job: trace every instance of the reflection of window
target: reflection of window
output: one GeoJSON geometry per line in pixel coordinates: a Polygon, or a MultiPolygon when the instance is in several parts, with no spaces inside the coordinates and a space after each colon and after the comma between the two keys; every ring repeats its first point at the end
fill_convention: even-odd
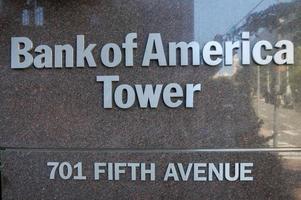
{"type": "Polygon", "coordinates": [[[2,12],[3,8],[3,0],[0,0],[0,14],[2,12]]]}
{"type": "Polygon", "coordinates": [[[40,6],[36,8],[35,11],[35,25],[38,26],[42,26],[43,24],[44,18],[43,7],[40,7],[40,6]]]}
{"type": "Polygon", "coordinates": [[[29,25],[30,21],[30,16],[29,12],[30,14],[29,10],[25,9],[22,11],[22,25],[27,26],[29,25]]]}
{"type": "MultiPolygon", "coordinates": [[[[22,25],[25,26],[43,26],[44,24],[44,9],[43,7],[38,5],[38,1],[36,0],[27,0],[22,11],[22,25]]],[[[2,0],[0,0],[1,3],[2,0]]]]}

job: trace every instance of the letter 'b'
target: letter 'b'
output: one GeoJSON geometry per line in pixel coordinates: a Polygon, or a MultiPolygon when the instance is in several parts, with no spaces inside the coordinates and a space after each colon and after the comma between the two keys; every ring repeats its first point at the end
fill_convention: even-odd
{"type": "Polygon", "coordinates": [[[33,62],[33,58],[31,54],[28,52],[33,48],[33,44],[32,42],[29,38],[25,37],[12,37],[11,42],[11,68],[16,69],[23,69],[29,67],[33,62]],[[21,44],[23,44],[24,45],[22,49],[21,48],[21,44]],[[23,61],[21,61],[21,56],[23,56],[23,61]]]}

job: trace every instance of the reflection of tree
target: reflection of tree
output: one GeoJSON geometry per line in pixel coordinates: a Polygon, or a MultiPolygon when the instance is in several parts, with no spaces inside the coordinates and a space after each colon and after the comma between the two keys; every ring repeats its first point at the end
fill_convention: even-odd
{"type": "MultiPolygon", "coordinates": [[[[282,3],[274,5],[263,11],[254,13],[250,15],[242,26],[233,31],[233,34],[237,34],[243,30],[248,30],[256,36],[259,29],[264,28],[272,34],[278,34],[284,39],[289,39],[294,42],[295,46],[295,65],[289,68],[289,75],[285,76],[285,72],[281,74],[281,79],[289,79],[289,81],[282,81],[279,94],[284,94],[284,100],[288,92],[292,91],[293,96],[295,101],[295,105],[298,108],[301,101],[301,74],[300,65],[301,57],[300,59],[301,32],[300,28],[301,24],[301,1],[295,1],[287,3],[282,3]],[[289,83],[291,87],[291,91],[288,85],[289,83]]],[[[271,78],[272,84],[276,85],[276,80],[275,73],[270,73],[275,76],[271,78]]],[[[270,71],[267,66],[266,69],[262,69],[263,72],[268,73],[267,70],[270,71]]],[[[267,79],[263,79],[262,82],[266,83],[267,79]]],[[[275,88],[272,88],[272,93],[274,93],[275,88]]],[[[266,91],[266,88],[262,88],[262,91],[266,91]]],[[[266,84],[262,84],[262,85],[268,85],[266,84]]]]}
{"type": "MultiPolygon", "coordinates": [[[[254,72],[253,68],[243,68],[233,77],[229,78],[221,77],[206,84],[208,94],[208,98],[205,103],[206,107],[205,112],[209,134],[204,143],[209,143],[213,146],[218,146],[226,148],[232,147],[247,148],[265,148],[266,139],[258,135],[261,123],[256,115],[252,102],[252,88],[253,82],[252,77],[256,76],[254,72]]],[[[211,192],[210,198],[214,199],[294,199],[293,192],[297,180],[292,181],[292,177],[297,177],[298,172],[285,170],[282,166],[281,160],[277,156],[277,154],[260,152],[262,153],[242,153],[238,154],[234,153],[227,155],[223,154],[224,158],[221,158],[217,155],[210,155],[210,159],[205,158],[205,160],[219,160],[224,159],[230,162],[235,162],[235,160],[254,162],[256,169],[254,172],[255,182],[249,183],[239,183],[234,187],[220,187],[220,185],[215,185],[214,189],[209,186],[206,190],[211,192]],[[227,192],[224,191],[226,188],[227,192]]],[[[204,161],[204,155],[202,157],[204,161]]],[[[196,187],[194,184],[192,187],[196,187]]]]}
{"type": "MultiPolygon", "coordinates": [[[[227,143],[234,142],[241,147],[265,147],[266,139],[258,135],[259,130],[262,122],[257,117],[253,107],[251,99],[252,95],[252,88],[257,85],[254,79],[257,76],[255,67],[244,67],[239,72],[237,76],[230,79],[220,79],[213,83],[213,88],[217,88],[217,92],[212,92],[212,96],[219,96],[217,100],[213,97],[208,101],[213,102],[217,102],[216,110],[224,110],[217,116],[213,119],[218,121],[218,127],[225,127],[218,131],[221,137],[227,137],[231,132],[236,141],[227,141],[227,143]]],[[[265,30],[271,35],[275,34],[275,38],[286,39],[293,41],[296,46],[295,53],[295,66],[290,67],[290,82],[291,86],[294,90],[295,99],[301,99],[301,72],[300,68],[301,52],[299,47],[301,35],[300,27],[301,19],[301,2],[296,1],[291,3],[284,3],[272,6],[263,11],[252,14],[246,19],[245,24],[238,28],[232,30],[230,36],[234,38],[235,35],[240,35],[242,31],[249,31],[253,36],[258,37],[259,30],[265,30]]],[[[267,198],[274,199],[293,199],[288,188],[295,186],[289,184],[291,181],[279,178],[279,182],[287,184],[287,187],[280,187],[271,180],[265,180],[260,186],[267,189],[263,193],[267,192],[271,189],[273,195],[279,192],[280,196],[262,197],[263,199],[267,198]],[[270,185],[265,185],[267,183],[270,185]]],[[[274,97],[276,92],[274,87],[272,88],[266,87],[268,81],[270,85],[275,86],[277,82],[277,77],[273,66],[265,66],[261,71],[263,75],[270,73],[270,80],[266,80],[266,76],[261,76],[263,89],[270,90],[272,98],[270,103],[274,103],[274,97]]],[[[250,153],[250,159],[252,158],[260,162],[259,167],[260,168],[270,162],[280,166],[281,162],[271,154],[263,154],[255,158],[250,153]]],[[[299,172],[291,170],[285,170],[279,166],[278,172],[288,173],[296,177],[294,184],[300,181],[299,172]]],[[[287,90],[287,82],[283,80],[279,94],[285,94],[287,90]]],[[[286,74],[282,73],[280,78],[284,79],[286,74]]],[[[212,108],[208,108],[208,112],[212,113],[212,108]]],[[[261,192],[258,188],[252,192],[261,192]]],[[[266,173],[272,172],[267,169],[266,173]]],[[[269,37],[263,38],[269,40],[269,37]]]]}
{"type": "MultiPolygon", "coordinates": [[[[13,85],[20,79],[22,84],[16,85],[18,92],[3,87],[3,95],[11,100],[5,106],[7,113],[13,120],[3,120],[1,126],[11,140],[14,133],[22,129],[20,136],[27,135],[26,145],[30,148],[36,145],[58,147],[85,146],[103,148],[130,147],[139,148],[242,148],[264,147],[264,140],[258,134],[260,124],[251,103],[252,70],[242,69],[233,79],[224,79],[206,80],[213,74],[213,70],[205,66],[198,68],[192,67],[158,68],[156,65],[143,70],[139,65],[130,70],[124,70],[120,65],[118,69],[123,78],[128,77],[127,82],[138,83],[147,81],[162,82],[196,80],[204,82],[204,91],[196,102],[197,106],[192,110],[183,109],[169,110],[162,105],[156,110],[146,110],[134,109],[123,112],[119,110],[104,110],[99,107],[97,94],[100,88],[90,79],[98,73],[111,73],[111,71],[101,68],[94,71],[82,70],[43,71],[25,70],[24,78],[15,79],[19,72],[12,72],[8,67],[2,70],[5,75],[3,85],[13,85]],[[21,110],[19,104],[26,104],[27,96],[31,106],[25,106],[21,110]],[[13,121],[20,121],[26,125],[13,125],[13,121]],[[12,107],[10,102],[17,102],[12,107]]],[[[2,26],[7,30],[0,40],[7,43],[12,35],[24,35],[34,39],[38,43],[44,42],[51,45],[62,42],[73,43],[75,33],[82,33],[95,42],[120,41],[125,33],[138,30],[141,36],[138,43],[143,45],[145,36],[150,32],[159,32],[165,35],[168,41],[192,40],[192,33],[189,21],[191,15],[189,1],[176,1],[172,0],[158,1],[130,1],[121,5],[118,1],[99,1],[75,1],[43,1],[45,12],[45,22],[41,29],[27,29],[8,19],[19,15],[24,1],[8,4],[10,9],[2,26]],[[169,23],[170,19],[179,19],[169,23]],[[154,7],[150,8],[151,3],[154,7]]],[[[148,188],[140,193],[135,192],[127,193],[123,182],[99,187],[99,182],[78,183],[72,193],[82,199],[92,194],[111,195],[116,199],[133,194],[143,198],[141,194],[146,193],[150,198],[156,195],[162,199],[188,199],[187,194],[196,199],[272,199],[291,199],[291,192],[279,159],[273,154],[225,154],[201,154],[200,160],[188,154],[180,157],[176,154],[173,158],[177,162],[236,162],[240,161],[254,162],[256,169],[254,173],[255,181],[251,183],[221,183],[217,182],[200,184],[191,182],[178,184],[174,183],[155,183],[161,194],[148,188]],[[92,185],[96,187],[88,187],[92,192],[81,189],[92,185]]],[[[51,198],[50,186],[42,191],[36,182],[31,181],[17,191],[29,196],[39,194],[51,198]]],[[[9,57],[9,43],[1,52],[1,62],[8,64],[2,60],[9,57]]],[[[165,154],[160,153],[150,158],[160,163],[165,163],[165,154]]],[[[137,184],[131,182],[128,188],[134,190],[149,183],[137,184]]],[[[65,189],[63,182],[58,181],[54,188],[65,189]]],[[[251,26],[261,25],[264,20],[258,18],[251,26]]],[[[129,154],[128,160],[136,158],[133,154],[129,154]]],[[[14,182],[18,177],[7,177],[14,182]]],[[[69,190],[61,195],[68,195],[69,190]]],[[[144,154],[140,160],[146,159],[144,154]]],[[[13,142],[11,146],[18,145],[13,142]]]]}
{"type": "MultiPolygon", "coordinates": [[[[299,1],[295,1],[290,3],[284,3],[276,4],[270,7],[265,10],[251,14],[246,20],[244,24],[238,28],[234,29],[234,33],[237,33],[243,30],[248,30],[252,33],[256,33],[259,28],[267,28],[271,30],[279,29],[283,34],[289,33],[293,30],[296,30],[298,26],[296,25],[300,24],[300,18],[298,13],[300,12],[301,2],[299,1]],[[282,23],[284,19],[285,23],[282,23]]],[[[294,34],[299,35],[297,30],[294,34]]]]}

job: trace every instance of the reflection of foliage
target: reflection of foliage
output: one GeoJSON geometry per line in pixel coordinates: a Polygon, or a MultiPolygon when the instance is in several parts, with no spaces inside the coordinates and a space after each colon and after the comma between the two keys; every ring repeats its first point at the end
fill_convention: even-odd
{"type": "MultiPolygon", "coordinates": [[[[281,34],[283,38],[289,38],[294,42],[295,48],[295,65],[290,67],[290,83],[295,102],[301,102],[301,1],[295,1],[286,3],[282,3],[274,5],[265,10],[251,14],[246,20],[246,21],[242,26],[235,29],[234,34],[238,34],[239,32],[247,30],[256,35],[257,31],[261,28],[264,28],[270,32],[275,31],[280,34],[281,34]]],[[[286,89],[286,85],[282,84],[283,93],[286,89]]],[[[272,81],[276,77],[272,77],[272,81]]],[[[262,82],[266,82],[263,79],[262,82]]]]}
{"type": "Polygon", "coordinates": [[[252,33],[256,33],[259,28],[266,28],[269,30],[273,30],[277,29],[281,34],[291,34],[292,32],[296,34],[294,38],[300,40],[301,36],[301,30],[298,30],[301,25],[301,1],[294,1],[289,3],[282,3],[274,5],[263,11],[254,13],[247,18],[245,23],[241,27],[237,28],[235,32],[237,33],[243,30],[248,30],[252,33]]]}

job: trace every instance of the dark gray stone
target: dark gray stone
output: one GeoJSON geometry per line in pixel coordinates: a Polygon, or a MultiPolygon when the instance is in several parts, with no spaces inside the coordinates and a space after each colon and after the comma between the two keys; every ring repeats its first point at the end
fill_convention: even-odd
{"type": "Polygon", "coordinates": [[[296,154],[285,152],[281,160],[278,153],[176,153],[156,153],[148,152],[144,153],[98,152],[93,151],[85,152],[55,151],[57,152],[45,151],[28,151],[8,150],[3,153],[3,199],[12,199],[16,200],[23,199],[83,199],[162,199],[253,199],[294,199],[296,194],[295,189],[298,186],[293,184],[300,181],[300,174],[298,168],[300,168],[300,162],[296,162],[295,167],[296,171],[281,165],[281,162],[286,162],[286,164],[292,166],[292,162],[289,163],[287,159],[293,156],[300,156],[300,153],[296,154]],[[169,162],[181,162],[184,166],[190,162],[211,162],[215,163],[224,162],[254,162],[252,174],[254,181],[250,182],[230,182],[224,181],[220,182],[216,180],[209,182],[193,182],[190,177],[188,182],[163,181],[164,172],[169,162]],[[130,181],[128,175],[130,174],[128,170],[126,175],[121,175],[119,181],[93,180],[93,162],[142,162],[149,163],[154,162],[156,165],[156,181],[130,181]],[[50,168],[45,164],[49,161],[55,161],[60,162],[67,161],[74,164],[80,161],[83,163],[83,170],[88,180],[65,180],[59,179],[56,173],[56,180],[49,180],[50,168]]]}
{"type": "MultiPolygon", "coordinates": [[[[292,109],[281,106],[277,109],[278,116],[277,123],[273,123],[275,93],[266,96],[266,102],[261,99],[256,100],[257,78],[257,65],[239,68],[235,75],[228,77],[220,77],[220,67],[196,66],[159,67],[155,62],[149,67],[140,67],[148,33],[161,33],[167,54],[167,43],[198,40],[201,45],[208,40],[221,40],[221,34],[227,33],[221,25],[231,27],[253,8],[255,1],[229,1],[229,5],[221,2],[190,0],[133,0],[123,1],[115,0],[37,1],[44,9],[44,26],[34,26],[33,1],[28,6],[24,0],[6,1],[0,0],[0,133],[1,161],[1,191],[3,200],[57,199],[300,199],[300,179],[301,115],[297,108],[292,109]],[[159,179],[154,182],[130,181],[126,178],[116,182],[91,180],[93,163],[98,161],[115,162],[155,162],[159,175],[163,172],[168,162],[254,162],[254,182],[172,182],[165,182],[159,179]],[[202,83],[202,91],[195,96],[195,107],[191,109],[182,107],[174,109],[167,108],[161,101],[157,109],[140,109],[137,104],[127,110],[102,108],[102,84],[96,82],[96,75],[120,75],[120,84],[159,84],[178,83],[183,86],[188,83],[202,83]],[[22,70],[13,70],[10,66],[10,46],[11,36],[27,36],[37,45],[74,44],[78,34],[85,34],[86,43],[96,43],[97,47],[94,53],[97,64],[97,68],[37,70],[33,68],[22,70]],[[113,42],[121,45],[126,35],[131,32],[138,32],[138,48],[135,54],[135,66],[125,68],[123,59],[120,65],[112,69],[104,67],[99,58],[99,49],[106,43],[113,42]],[[83,162],[88,177],[87,181],[61,180],[49,180],[49,168],[45,165],[49,161],[68,161],[72,163],[83,162]],[[245,148],[259,148],[258,151],[271,147],[289,147],[283,152],[278,151],[264,152],[191,152],[192,149],[245,148]],[[22,9],[30,9],[30,26],[22,26],[22,9]],[[274,132],[278,133],[277,137],[272,137],[274,132]]],[[[297,36],[300,19],[296,14],[301,8],[300,2],[272,5],[268,3],[260,6],[258,10],[271,6],[268,10],[247,19],[247,24],[242,29],[253,33],[258,32],[257,38],[272,41],[282,38],[294,41],[296,46],[300,46],[297,36]],[[281,26],[278,18],[287,20],[281,26]],[[267,28],[261,33],[262,27],[267,28]]],[[[261,70],[261,96],[265,96],[267,70],[271,73],[270,87],[275,89],[277,73],[272,66],[261,70]]],[[[296,68],[300,62],[296,51],[296,68]]],[[[281,73],[281,79],[285,82],[285,73],[281,73]]],[[[285,84],[281,85],[281,92],[285,91],[285,84]]]]}

